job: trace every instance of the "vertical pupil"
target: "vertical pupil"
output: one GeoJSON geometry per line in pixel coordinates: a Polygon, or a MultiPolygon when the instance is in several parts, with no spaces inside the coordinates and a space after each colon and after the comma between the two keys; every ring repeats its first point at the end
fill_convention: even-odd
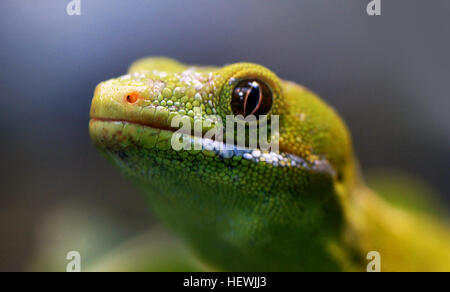
{"type": "Polygon", "coordinates": [[[255,82],[249,82],[248,87],[249,85],[248,91],[249,91],[245,102],[244,107],[245,116],[251,115],[255,110],[259,104],[260,102],[261,95],[260,88],[258,83],[254,81],[255,82]]]}
{"type": "Polygon", "coordinates": [[[272,106],[273,100],[272,93],[269,87],[263,82],[259,80],[251,79],[246,79],[248,80],[243,80],[237,84],[232,93],[232,98],[230,104],[233,114],[238,115],[242,115],[246,117],[250,115],[255,115],[258,120],[260,115],[266,115],[270,110],[272,106]]]}

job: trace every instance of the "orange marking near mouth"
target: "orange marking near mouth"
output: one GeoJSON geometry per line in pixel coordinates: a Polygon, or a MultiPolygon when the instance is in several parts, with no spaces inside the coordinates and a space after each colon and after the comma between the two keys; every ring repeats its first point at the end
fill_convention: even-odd
{"type": "Polygon", "coordinates": [[[131,92],[126,96],[126,101],[129,103],[133,104],[137,102],[139,100],[140,96],[139,92],[135,91],[131,92]]]}

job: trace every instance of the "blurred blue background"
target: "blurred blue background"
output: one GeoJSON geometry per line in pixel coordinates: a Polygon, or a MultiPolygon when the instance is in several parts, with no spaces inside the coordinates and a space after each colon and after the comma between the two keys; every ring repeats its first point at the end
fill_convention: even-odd
{"type": "Polygon", "coordinates": [[[450,157],[450,108],[449,87],[450,65],[450,2],[446,0],[423,1],[419,0],[382,1],[382,17],[369,17],[366,13],[367,0],[233,1],[81,0],[81,16],[68,16],[65,9],[70,0],[45,1],[9,0],[0,2],[0,129],[2,161],[0,165],[0,270],[27,270],[38,264],[36,255],[54,245],[72,248],[94,254],[115,246],[119,242],[148,228],[154,221],[143,197],[113,168],[97,154],[89,139],[87,130],[91,97],[96,84],[103,80],[123,74],[132,61],[150,55],[164,55],[194,64],[219,65],[240,61],[248,61],[263,64],[285,79],[293,80],[314,90],[339,111],[349,125],[363,170],[384,169],[400,170],[422,180],[438,193],[448,207],[450,200],[450,187],[448,180],[450,157]],[[78,230],[72,223],[80,222],[78,230]],[[54,231],[63,229],[66,233],[54,231]]]}

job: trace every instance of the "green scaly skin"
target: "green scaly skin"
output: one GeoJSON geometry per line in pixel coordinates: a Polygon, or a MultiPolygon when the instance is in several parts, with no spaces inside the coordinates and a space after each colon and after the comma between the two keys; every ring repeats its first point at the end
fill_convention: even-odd
{"type": "MultiPolygon", "coordinates": [[[[450,270],[450,230],[426,215],[400,209],[387,204],[367,188],[361,179],[348,130],[338,114],[312,92],[294,83],[282,80],[264,66],[248,63],[239,63],[221,67],[191,67],[168,58],[148,58],[135,62],[127,75],[100,83],[94,93],[91,111],[90,134],[98,149],[126,175],[142,188],[159,218],[180,235],[203,261],[215,270],[236,271],[353,271],[366,270],[366,253],[377,250],[381,255],[382,271],[450,270]],[[172,150],[171,137],[178,128],[170,125],[175,116],[188,116],[192,124],[202,121],[216,122],[209,116],[224,117],[233,114],[230,104],[233,88],[241,79],[258,78],[269,86],[274,100],[269,116],[278,115],[280,119],[279,153],[260,153],[257,149],[243,150],[237,148],[225,152],[209,147],[210,139],[197,139],[203,146],[202,150],[172,150]]],[[[203,133],[207,132],[210,126],[201,123],[203,133]]]]}

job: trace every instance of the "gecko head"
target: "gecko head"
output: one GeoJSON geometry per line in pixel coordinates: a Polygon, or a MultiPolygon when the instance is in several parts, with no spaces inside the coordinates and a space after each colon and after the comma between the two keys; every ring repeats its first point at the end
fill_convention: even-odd
{"type": "Polygon", "coordinates": [[[227,269],[242,267],[246,269],[288,269],[293,267],[286,264],[287,249],[298,250],[300,258],[305,257],[302,247],[317,250],[317,256],[332,265],[333,261],[321,249],[325,239],[334,237],[341,223],[342,213],[335,186],[348,180],[351,151],[350,138],[344,124],[333,110],[311,92],[294,83],[283,81],[267,68],[253,63],[236,63],[221,68],[211,67],[191,67],[166,58],[148,58],[131,65],[129,74],[100,83],[95,90],[91,108],[90,134],[99,150],[147,193],[155,211],[163,220],[184,236],[209,262],[227,269]],[[272,259],[261,262],[262,253],[269,253],[272,259]],[[302,234],[291,236],[294,230],[302,230],[302,234]]]}

